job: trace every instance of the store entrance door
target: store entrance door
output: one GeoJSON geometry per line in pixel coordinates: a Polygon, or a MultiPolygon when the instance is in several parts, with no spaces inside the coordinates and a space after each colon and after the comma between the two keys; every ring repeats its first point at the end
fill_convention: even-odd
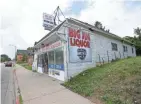
{"type": "Polygon", "coordinates": [[[48,60],[47,53],[44,53],[43,56],[43,63],[44,73],[48,73],[48,60]]]}

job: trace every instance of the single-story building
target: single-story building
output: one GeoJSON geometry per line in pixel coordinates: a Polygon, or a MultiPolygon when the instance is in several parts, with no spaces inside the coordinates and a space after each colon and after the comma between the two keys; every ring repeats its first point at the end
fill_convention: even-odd
{"type": "Polygon", "coordinates": [[[46,73],[50,76],[56,78],[60,80],[65,81],[70,78],[87,69],[92,67],[96,67],[96,64],[108,62],[110,62],[119,58],[125,58],[129,56],[132,57],[136,56],[136,50],[133,44],[129,42],[124,40],[120,37],[114,34],[104,31],[89,24],[72,18],[68,19],[67,19],[57,26],[45,36],[35,44],[34,49],[35,49],[34,54],[34,60],[33,69],[36,70],[41,73],[46,73]]]}

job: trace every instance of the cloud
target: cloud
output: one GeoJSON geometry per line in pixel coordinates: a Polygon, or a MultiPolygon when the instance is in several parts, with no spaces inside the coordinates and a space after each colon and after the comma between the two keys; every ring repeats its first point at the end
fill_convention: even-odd
{"type": "Polygon", "coordinates": [[[60,1],[53,0],[49,1],[45,0],[2,0],[4,1],[0,1],[0,36],[2,41],[1,42],[1,48],[0,52],[2,53],[6,53],[11,57],[13,58],[14,56],[14,50],[13,48],[9,46],[9,44],[13,44],[17,46],[18,49],[25,49],[30,46],[33,46],[34,42],[39,40],[45,35],[49,32],[44,30],[42,26],[42,13],[44,12],[49,13],[53,13],[53,12],[58,5],[64,10],[67,6],[67,4],[69,4],[67,0],[58,0],[60,1]]]}
{"type": "Polygon", "coordinates": [[[51,1],[43,0],[30,0],[26,3],[28,4],[22,8],[22,13],[23,11],[22,18],[20,27],[20,33],[23,39],[27,41],[28,43],[33,44],[34,44],[34,42],[39,40],[45,35],[49,32],[47,31],[45,31],[42,25],[43,25],[43,12],[51,14],[53,14],[54,11],[59,5],[62,10],[62,12],[66,8],[68,7],[69,1],[67,0],[49,0],[51,1]]]}
{"type": "MultiPolygon", "coordinates": [[[[74,17],[86,22],[91,23],[89,24],[94,24],[95,21],[99,21],[102,22],[103,25],[107,27],[106,28],[110,29],[111,32],[116,34],[122,37],[125,36],[133,36],[133,28],[136,28],[137,26],[141,26],[141,8],[140,9],[141,5],[140,6],[130,6],[130,7],[130,9],[126,7],[126,3],[128,3],[130,2],[120,1],[119,1],[95,0],[90,0],[89,2],[90,6],[88,6],[88,8],[82,11],[81,12],[79,16],[72,14],[74,17]]],[[[131,4],[135,2],[130,3],[131,4]]]]}
{"type": "Polygon", "coordinates": [[[20,46],[16,48],[25,49],[30,45],[28,44],[21,38],[19,34],[20,30],[20,23],[21,13],[21,9],[24,3],[20,0],[2,0],[4,1],[0,1],[0,41],[1,39],[0,48],[0,54],[3,54],[4,53],[8,55],[12,58],[14,58],[15,54],[15,50],[14,47],[10,46],[8,45],[10,44],[14,44],[12,45],[18,46],[18,45],[20,46]]]}
{"type": "Polygon", "coordinates": [[[60,6],[61,10],[65,13],[65,17],[73,17],[80,20],[87,22],[93,25],[95,21],[100,21],[108,30],[109,28],[111,32],[116,34],[122,37],[125,36],[133,36],[133,28],[135,28],[139,26],[141,27],[141,5],[138,3],[140,2],[136,3],[134,1],[128,2],[125,1],[127,0],[119,0],[115,1],[109,0],[49,0],[51,1],[45,0],[2,0],[4,1],[0,1],[0,35],[4,38],[0,40],[3,40],[1,47],[1,52],[4,53],[9,53],[11,57],[14,57],[14,52],[13,47],[9,48],[10,43],[15,45],[19,47],[17,48],[25,49],[29,46],[33,46],[34,42],[39,40],[49,32],[47,30],[46,32],[42,26],[43,21],[42,16],[43,12],[47,13],[52,14],[57,6],[60,6]],[[86,5],[81,5],[84,7],[75,11],[76,3],[76,2],[82,4],[86,3],[86,5]],[[68,11],[71,10],[71,12],[65,12],[68,11]]]}

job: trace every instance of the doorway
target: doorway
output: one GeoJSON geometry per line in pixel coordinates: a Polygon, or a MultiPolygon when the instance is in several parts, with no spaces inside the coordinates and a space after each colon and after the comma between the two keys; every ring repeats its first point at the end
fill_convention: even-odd
{"type": "Polygon", "coordinates": [[[43,62],[42,60],[43,64],[44,73],[48,73],[48,58],[47,53],[43,53],[42,56],[43,62]]]}

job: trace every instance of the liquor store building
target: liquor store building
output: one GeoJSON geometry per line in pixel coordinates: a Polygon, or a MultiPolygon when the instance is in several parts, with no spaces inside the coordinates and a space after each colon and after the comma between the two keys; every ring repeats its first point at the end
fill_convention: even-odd
{"type": "Polygon", "coordinates": [[[94,67],[98,64],[110,62],[119,58],[133,57],[136,56],[136,53],[134,45],[124,40],[120,37],[116,35],[99,29],[87,23],[71,18],[67,19],[57,26],[44,37],[40,40],[37,43],[34,47],[35,51],[34,52],[34,57],[33,70],[37,70],[37,72],[42,73],[46,73],[50,76],[60,80],[65,81],[76,75],[81,72],[87,69],[94,67]]]}

